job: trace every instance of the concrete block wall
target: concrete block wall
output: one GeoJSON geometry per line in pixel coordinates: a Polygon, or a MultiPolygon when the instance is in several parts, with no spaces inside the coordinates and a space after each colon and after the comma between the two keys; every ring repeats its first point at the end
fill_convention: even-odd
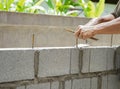
{"type": "MultiPolygon", "coordinates": [[[[27,48],[38,47],[56,47],[60,46],[63,47],[67,46],[71,46],[75,45],[75,40],[76,40],[73,34],[66,31],[64,30],[67,29],[76,30],[77,26],[79,25],[83,25],[89,21],[90,19],[91,18],[77,17],[68,17],[60,16],[48,15],[34,14],[18,13],[10,12],[6,12],[0,11],[0,48],[13,48],[15,47],[20,48],[24,48],[29,47],[27,48]]],[[[83,40],[79,40],[79,43],[82,44],[88,43],[89,44],[92,46],[104,46],[119,45],[120,43],[120,35],[115,35],[115,34],[113,35],[96,35],[95,37],[99,39],[99,41],[94,41],[90,39],[86,40],[88,41],[83,40]]]]}
{"type": "Polygon", "coordinates": [[[46,48],[48,47],[42,48],[13,48],[6,48],[0,49],[0,89],[120,89],[120,82],[119,78],[120,70],[120,47],[109,47],[111,46],[104,47],[100,47],[96,46],[94,47],[88,46],[90,47],[83,47],[79,48],[71,47],[52,47],[46,48]]]}

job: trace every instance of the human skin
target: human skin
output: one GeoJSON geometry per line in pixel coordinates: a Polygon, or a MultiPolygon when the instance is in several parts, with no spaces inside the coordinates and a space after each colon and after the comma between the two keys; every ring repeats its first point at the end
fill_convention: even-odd
{"type": "Polygon", "coordinates": [[[84,25],[80,25],[78,26],[76,32],[75,30],[75,34],[74,34],[76,38],[84,39],[84,40],[88,38],[92,37],[97,34],[120,34],[120,17],[116,18],[111,14],[108,15],[103,17],[97,18],[95,18],[91,20],[86,24],[84,25]]]}

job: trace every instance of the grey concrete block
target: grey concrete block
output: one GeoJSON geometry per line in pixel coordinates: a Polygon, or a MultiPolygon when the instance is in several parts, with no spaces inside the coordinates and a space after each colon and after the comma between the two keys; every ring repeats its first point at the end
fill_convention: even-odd
{"type": "Polygon", "coordinates": [[[77,79],[73,80],[73,82],[72,89],[90,89],[90,79],[88,78],[89,79],[86,78],[84,79],[77,79]]]}
{"type": "Polygon", "coordinates": [[[86,49],[83,49],[83,63],[82,72],[93,72],[102,71],[114,69],[114,57],[115,49],[111,47],[90,47],[86,49]]]}
{"type": "Polygon", "coordinates": [[[113,66],[114,62],[114,48],[93,48],[95,49],[91,49],[90,65],[90,72],[102,71],[109,70],[113,69],[114,67],[113,68],[114,64],[113,66]]]}
{"type": "Polygon", "coordinates": [[[38,76],[40,77],[55,76],[69,74],[70,68],[70,49],[68,48],[69,49],[65,48],[67,49],[63,48],[64,49],[57,48],[59,49],[48,49],[38,50],[40,51],[39,60],[39,69],[38,76]]]}
{"type": "Polygon", "coordinates": [[[79,62],[80,58],[81,55],[83,55],[79,53],[79,49],[73,48],[72,50],[71,48],[70,56],[71,54],[70,60],[71,58],[71,68],[70,66],[71,70],[71,74],[75,73],[79,73],[79,69],[80,63],[79,64],[80,60],[79,62]]]}
{"type": "Polygon", "coordinates": [[[114,34],[112,40],[112,45],[119,45],[120,43],[119,37],[120,39],[120,34],[114,34]]]}
{"type": "Polygon", "coordinates": [[[15,89],[25,89],[25,86],[20,86],[22,87],[18,87],[15,89]]]}
{"type": "Polygon", "coordinates": [[[7,14],[1,11],[0,12],[0,24],[6,24],[7,20],[7,14]]]}
{"type": "Polygon", "coordinates": [[[26,48],[30,47],[28,48],[32,47],[32,35],[33,33],[31,27],[23,26],[0,26],[0,30],[1,34],[0,35],[0,39],[1,43],[0,44],[0,48],[21,48],[19,47],[23,48],[28,47],[26,48]]]}
{"type": "Polygon", "coordinates": [[[11,88],[6,88],[0,87],[0,89],[9,89],[11,88]]]}
{"type": "Polygon", "coordinates": [[[17,80],[32,79],[34,78],[34,51],[29,49],[14,49],[10,48],[12,49],[0,49],[0,82],[16,81],[17,80]]]}
{"type": "Polygon", "coordinates": [[[48,25],[49,23],[49,15],[42,15],[38,14],[40,15],[35,14],[21,13],[12,13],[10,12],[5,14],[7,14],[7,24],[11,24],[20,25],[48,25]],[[12,19],[15,18],[17,19],[12,19]]]}
{"type": "Polygon", "coordinates": [[[108,89],[108,76],[103,76],[102,79],[102,84],[101,88],[104,89],[108,89]]]}
{"type": "Polygon", "coordinates": [[[70,79],[69,81],[65,81],[65,89],[71,89],[72,87],[72,81],[70,79]]]}
{"type": "Polygon", "coordinates": [[[59,82],[52,82],[51,84],[51,88],[49,89],[59,89],[59,82]]]}
{"type": "Polygon", "coordinates": [[[30,47],[29,48],[33,46],[32,44],[33,44],[32,38],[33,40],[33,33],[34,35],[34,47],[53,47],[70,46],[74,46],[75,44],[75,38],[72,33],[65,31],[65,28],[63,27],[46,26],[34,26],[30,25],[29,26],[25,25],[27,26],[20,25],[22,26],[14,25],[7,25],[3,26],[0,26],[0,33],[1,31],[0,36],[0,48],[10,48],[19,47],[23,48],[28,47],[26,48],[30,47]],[[66,36],[67,34],[67,38],[66,36]]]}
{"type": "Polygon", "coordinates": [[[110,75],[102,77],[102,89],[120,89],[120,82],[117,75],[110,75]]]}
{"type": "Polygon", "coordinates": [[[50,89],[50,83],[40,83],[42,84],[38,84],[30,85],[26,86],[26,89],[50,89]]]}
{"type": "Polygon", "coordinates": [[[75,45],[75,38],[72,33],[68,32],[64,30],[66,28],[62,27],[54,27],[50,26],[52,27],[42,27],[37,30],[36,30],[35,34],[36,32],[35,39],[35,47],[60,47],[71,46],[75,45]]]}
{"type": "Polygon", "coordinates": [[[90,19],[88,17],[87,19],[83,17],[74,17],[73,20],[73,24],[75,27],[79,25],[83,25],[87,23],[90,19]]]}
{"type": "Polygon", "coordinates": [[[74,26],[73,21],[74,18],[72,17],[66,17],[65,19],[64,17],[62,21],[64,22],[62,23],[64,26],[68,26],[75,27],[77,26],[74,26]]]}
{"type": "Polygon", "coordinates": [[[77,79],[73,80],[73,82],[72,89],[97,89],[97,78],[85,78],[83,79],[77,79]]]}
{"type": "Polygon", "coordinates": [[[91,85],[91,89],[98,89],[98,83],[97,85],[98,81],[97,83],[98,79],[98,78],[95,77],[90,79],[91,85]]]}
{"type": "Polygon", "coordinates": [[[111,46],[112,45],[111,42],[111,35],[96,35],[95,38],[99,39],[99,41],[95,41],[90,39],[88,39],[88,44],[90,44],[92,46],[111,46]]]}
{"type": "Polygon", "coordinates": [[[116,50],[115,59],[115,65],[116,69],[119,69],[120,67],[120,48],[119,46],[116,50]]]}
{"type": "MultiPolygon", "coordinates": [[[[68,17],[62,16],[50,15],[36,14],[21,13],[9,12],[4,12],[5,16],[6,14],[7,20],[6,24],[10,24],[25,25],[44,25],[49,26],[47,25],[56,26],[73,26],[71,27],[76,26],[82,24],[83,24],[87,23],[90,19],[83,17],[70,17],[66,16],[68,17]],[[15,18],[17,19],[14,19],[15,18]]],[[[1,19],[3,17],[2,15],[1,19]]],[[[1,22],[3,22],[2,20],[1,22]]]]}
{"type": "Polygon", "coordinates": [[[82,62],[83,60],[82,64],[82,68],[81,72],[85,73],[86,72],[90,72],[90,53],[91,49],[87,48],[82,49],[83,51],[83,57],[82,62]]]}
{"type": "Polygon", "coordinates": [[[50,16],[48,17],[49,19],[50,24],[48,25],[53,26],[60,26],[58,27],[63,26],[64,26],[63,22],[64,18],[61,16],[50,16]]]}

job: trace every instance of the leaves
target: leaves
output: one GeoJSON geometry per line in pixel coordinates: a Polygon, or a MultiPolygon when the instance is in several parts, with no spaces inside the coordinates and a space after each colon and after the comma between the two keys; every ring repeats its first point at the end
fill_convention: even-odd
{"type": "Polygon", "coordinates": [[[83,0],[75,0],[77,1],[71,0],[0,0],[0,10],[9,11],[21,12],[30,13],[41,13],[48,14],[63,15],[75,16],[79,16],[80,11],[81,13],[80,8],[82,8],[84,12],[84,14],[87,18],[88,17],[92,18],[97,17],[101,15],[104,9],[104,6],[105,0],[101,0],[96,4],[95,4],[91,1],[90,0],[86,2],[83,0]],[[41,5],[44,1],[45,7],[41,5]],[[77,6],[78,10],[75,9],[77,6]]]}
{"type": "Polygon", "coordinates": [[[0,10],[7,11],[23,12],[32,13],[36,13],[45,12],[45,9],[41,6],[39,5],[45,0],[40,0],[36,2],[36,0],[0,0],[0,10]]]}
{"type": "Polygon", "coordinates": [[[0,0],[0,10],[9,11],[10,8],[12,3],[15,1],[13,0],[0,0]]]}
{"type": "Polygon", "coordinates": [[[27,8],[28,12],[33,13],[39,13],[39,11],[40,11],[44,13],[45,11],[45,9],[41,6],[39,5],[45,0],[40,0],[37,2],[32,6],[27,8]]]}
{"type": "Polygon", "coordinates": [[[16,4],[17,6],[16,7],[16,11],[21,12],[23,12],[26,7],[25,6],[25,0],[18,0],[20,1],[16,4]]]}
{"type": "Polygon", "coordinates": [[[74,2],[72,1],[74,0],[45,0],[48,6],[48,14],[53,14],[62,15],[66,15],[67,11],[68,13],[70,8],[74,8],[76,6],[74,5],[78,5],[74,2]]]}
{"type": "Polygon", "coordinates": [[[85,2],[84,0],[79,0],[79,4],[82,8],[84,10],[84,14],[87,18],[88,17],[92,18],[100,16],[104,10],[104,6],[105,0],[100,0],[97,4],[96,6],[92,1],[85,2]]]}
{"type": "Polygon", "coordinates": [[[96,12],[95,16],[97,17],[101,15],[104,9],[104,4],[105,0],[100,0],[98,4],[97,2],[96,8],[96,12]]]}
{"type": "Polygon", "coordinates": [[[0,10],[4,10],[4,6],[3,5],[2,0],[0,0],[0,10]]]}
{"type": "Polygon", "coordinates": [[[54,7],[53,2],[52,0],[45,0],[45,1],[50,8],[54,9],[55,5],[54,7]]]}

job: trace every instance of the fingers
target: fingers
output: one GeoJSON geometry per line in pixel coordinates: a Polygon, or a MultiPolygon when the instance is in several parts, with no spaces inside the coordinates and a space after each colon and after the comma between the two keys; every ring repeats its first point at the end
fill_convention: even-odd
{"type": "Polygon", "coordinates": [[[77,30],[74,35],[75,35],[76,38],[82,39],[86,40],[86,39],[94,36],[93,32],[94,34],[94,30],[90,27],[90,29],[88,25],[88,27],[86,27],[79,25],[77,29],[77,30]]]}
{"type": "Polygon", "coordinates": [[[74,34],[76,38],[80,38],[79,35],[80,37],[81,31],[81,25],[79,25],[76,30],[74,34]]]}

